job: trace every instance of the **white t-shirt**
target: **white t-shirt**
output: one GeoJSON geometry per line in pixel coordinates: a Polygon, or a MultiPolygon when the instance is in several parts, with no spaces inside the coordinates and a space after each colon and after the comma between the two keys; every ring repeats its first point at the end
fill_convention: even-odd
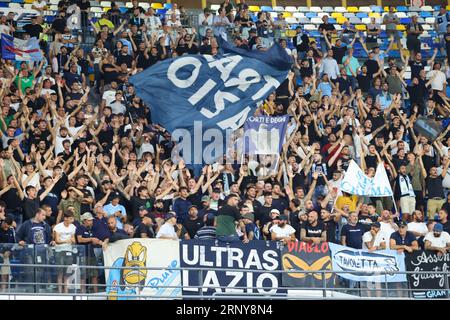
{"type": "MultiPolygon", "coordinates": [[[[40,189],[40,176],[39,174],[35,174],[28,182],[26,186],[25,187],[29,186],[33,186],[34,187],[38,190],[40,189]]],[[[28,177],[28,175],[27,174],[23,174],[22,177],[22,185],[24,182],[28,177]]]]}
{"type": "Polygon", "coordinates": [[[282,237],[290,237],[291,235],[291,234],[295,233],[295,229],[290,225],[286,224],[284,228],[281,228],[277,225],[272,226],[269,231],[272,232],[276,233],[277,236],[282,237]]]}
{"type": "Polygon", "coordinates": [[[108,90],[103,93],[102,99],[105,100],[106,104],[106,106],[110,106],[110,105],[115,99],[116,90],[108,90]]]}
{"type": "Polygon", "coordinates": [[[438,70],[433,70],[428,73],[430,80],[435,74],[436,76],[431,82],[431,86],[433,90],[435,90],[442,91],[446,82],[446,77],[444,73],[442,71],[438,70]]]}
{"type": "Polygon", "coordinates": [[[55,154],[57,155],[62,152],[64,151],[63,142],[63,141],[67,139],[70,140],[70,144],[74,143],[72,137],[68,136],[64,137],[64,138],[57,135],[56,139],[55,148],[55,154]]]}
{"type": "Polygon", "coordinates": [[[175,231],[174,226],[168,223],[164,223],[160,228],[156,236],[156,238],[159,238],[163,236],[168,237],[170,237],[178,239],[178,237],[175,231]]]}
{"type": "Polygon", "coordinates": [[[41,96],[45,96],[48,92],[49,96],[51,94],[55,94],[56,92],[52,89],[42,89],[41,94],[41,96]]]}
{"type": "MultiPolygon", "coordinates": [[[[412,222],[408,223],[408,231],[415,232],[423,234],[427,234],[428,233],[428,229],[425,223],[423,222],[412,222]]],[[[418,236],[417,238],[419,238],[418,236]]]]}
{"type": "MultiPolygon", "coordinates": [[[[448,168],[447,169],[447,173],[443,179],[442,186],[445,188],[450,188],[450,167],[448,168]]],[[[442,175],[443,171],[443,166],[441,166],[437,168],[437,173],[440,177],[442,175]]]]}
{"type": "MultiPolygon", "coordinates": [[[[375,235],[375,240],[373,244],[373,246],[380,246],[381,243],[384,242],[386,246],[386,248],[389,248],[389,243],[388,239],[385,238],[381,231],[375,235]]],[[[364,233],[363,238],[363,249],[369,250],[367,249],[369,249],[366,244],[366,242],[371,242],[373,237],[370,231],[368,231],[364,233]]]]}
{"type": "Polygon", "coordinates": [[[392,226],[391,224],[384,222],[381,221],[380,224],[380,229],[379,233],[381,233],[381,236],[385,238],[386,240],[386,248],[389,249],[390,247],[390,235],[396,231],[392,226]]]}
{"type": "Polygon", "coordinates": [[[425,237],[424,239],[424,243],[427,240],[431,242],[431,246],[439,248],[445,248],[450,241],[450,235],[446,232],[445,231],[441,233],[441,236],[437,238],[435,237],[433,232],[428,232],[425,237]]]}
{"type": "MultiPolygon", "coordinates": [[[[71,224],[67,227],[65,226],[63,222],[61,222],[54,227],[54,232],[59,234],[59,237],[61,241],[65,241],[69,240],[75,235],[76,229],[75,225],[71,224]]],[[[71,244],[58,244],[54,247],[56,252],[66,251],[70,251],[71,249],[71,244]]]]}

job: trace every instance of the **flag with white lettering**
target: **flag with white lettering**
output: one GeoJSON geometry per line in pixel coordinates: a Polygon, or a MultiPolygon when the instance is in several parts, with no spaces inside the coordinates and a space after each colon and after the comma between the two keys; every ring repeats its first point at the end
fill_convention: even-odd
{"type": "Polygon", "coordinates": [[[348,168],[346,171],[340,187],[342,191],[356,195],[374,197],[385,197],[392,196],[393,192],[383,163],[379,163],[376,170],[375,176],[371,178],[365,175],[358,165],[354,160],[351,160],[348,168]]]}
{"type": "Polygon", "coordinates": [[[161,125],[172,133],[172,139],[178,142],[184,141],[183,158],[187,164],[197,164],[208,163],[205,145],[206,141],[215,141],[218,143],[211,148],[211,154],[225,154],[217,144],[226,142],[225,134],[226,130],[230,134],[243,125],[248,116],[253,115],[257,105],[263,102],[267,96],[277,88],[287,77],[292,64],[292,59],[280,45],[276,44],[265,52],[251,52],[233,47],[224,40],[219,40],[222,52],[217,55],[186,55],[172,59],[161,61],[146,70],[131,77],[129,82],[134,85],[137,93],[151,109],[152,121],[161,125]]]}
{"type": "Polygon", "coordinates": [[[244,139],[244,153],[251,154],[279,154],[282,148],[287,127],[289,120],[289,116],[274,117],[266,116],[251,116],[246,121],[244,126],[245,130],[244,139]]]}
{"type": "Polygon", "coordinates": [[[2,58],[6,60],[21,61],[42,61],[43,57],[39,44],[39,40],[34,37],[30,39],[26,40],[18,39],[6,34],[2,34],[1,38],[2,54],[2,58]]]}

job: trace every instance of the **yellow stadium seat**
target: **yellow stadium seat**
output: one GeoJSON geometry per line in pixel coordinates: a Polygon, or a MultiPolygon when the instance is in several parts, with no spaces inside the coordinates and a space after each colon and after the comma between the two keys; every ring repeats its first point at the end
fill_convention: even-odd
{"type": "Polygon", "coordinates": [[[369,12],[369,17],[380,18],[381,18],[381,17],[380,13],[375,12],[371,12],[370,14],[369,12]]]}
{"type": "Polygon", "coordinates": [[[359,12],[359,9],[356,7],[347,7],[347,11],[350,13],[355,13],[359,12]]]}
{"type": "Polygon", "coordinates": [[[356,30],[361,31],[365,31],[366,29],[366,25],[362,24],[359,24],[355,26],[356,30]]]}
{"type": "Polygon", "coordinates": [[[333,12],[332,14],[331,12],[331,17],[336,19],[340,17],[343,17],[343,14],[339,12],[333,12]]]}
{"type": "Polygon", "coordinates": [[[348,19],[344,17],[339,17],[336,19],[338,24],[344,24],[348,19]]]}
{"type": "Polygon", "coordinates": [[[163,9],[164,7],[162,3],[151,3],[151,7],[154,9],[163,9]]]}
{"type": "Polygon", "coordinates": [[[31,4],[35,1],[33,0],[25,0],[24,4],[25,3],[27,4],[31,4]]]}
{"type": "Polygon", "coordinates": [[[406,29],[405,25],[400,24],[396,26],[396,29],[399,31],[406,31],[406,29]]]}
{"type": "Polygon", "coordinates": [[[447,5],[446,8],[446,10],[450,10],[450,5],[447,5]]]}
{"type": "MultiPolygon", "coordinates": [[[[384,12],[389,12],[389,6],[385,6],[384,8],[384,12]]],[[[394,12],[397,12],[397,9],[394,5],[394,12]]]]}
{"type": "Polygon", "coordinates": [[[108,12],[108,10],[112,9],[110,8],[107,7],[103,8],[104,13],[105,12],[108,12]]]}
{"type": "Polygon", "coordinates": [[[283,12],[283,17],[286,18],[292,17],[292,13],[290,12],[283,12]]]}
{"type": "Polygon", "coordinates": [[[258,12],[260,11],[260,7],[258,6],[249,6],[249,11],[254,12],[258,12]]]}
{"type": "Polygon", "coordinates": [[[298,33],[294,30],[286,30],[286,36],[289,37],[295,37],[297,34],[298,33]]]}

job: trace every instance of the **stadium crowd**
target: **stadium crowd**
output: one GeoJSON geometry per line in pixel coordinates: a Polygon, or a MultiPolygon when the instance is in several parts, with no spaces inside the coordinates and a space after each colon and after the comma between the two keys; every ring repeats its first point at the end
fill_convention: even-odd
{"type": "MultiPolygon", "coordinates": [[[[419,35],[423,30],[415,18],[407,28],[407,52],[401,49],[400,32],[395,31],[399,20],[392,11],[383,19],[388,35],[389,47],[383,52],[376,41],[382,27],[374,21],[360,34],[349,22],[339,33],[324,15],[319,44],[299,26],[293,39],[286,36],[287,24],[280,15],[275,19],[264,12],[259,12],[256,24],[249,16],[248,7],[243,0],[236,8],[227,0],[215,15],[208,8],[200,15],[198,28],[191,27],[185,9],[176,5],[161,18],[151,8],[144,10],[136,0],[126,14],[121,14],[116,4],[96,22],[89,17],[89,0],[77,2],[82,14],[82,28],[93,28],[96,40],[91,50],[81,48],[87,35],[68,28],[65,13],[71,2],[63,0],[58,4],[58,15],[51,25],[44,25],[41,15],[34,17],[23,29],[22,38],[38,37],[45,59],[35,63],[1,60],[0,169],[0,243],[48,244],[58,249],[60,264],[72,264],[63,254],[74,244],[89,245],[97,254],[110,242],[126,238],[197,239],[215,239],[226,241],[276,240],[286,242],[299,240],[314,243],[329,241],[360,249],[377,250],[387,248],[410,252],[422,247],[444,253],[450,249],[450,202],[449,119],[450,103],[445,91],[450,73],[448,59],[437,60],[438,47],[429,61],[422,59],[419,35]],[[151,119],[151,107],[144,104],[128,81],[129,77],[163,60],[187,54],[219,54],[217,36],[228,37],[239,49],[264,51],[277,41],[296,61],[287,79],[257,110],[256,114],[274,116],[289,114],[292,118],[278,166],[271,172],[261,156],[256,166],[247,159],[244,164],[222,163],[204,166],[199,177],[181,161],[172,162],[171,152],[175,146],[170,133],[151,119]],[[340,182],[352,158],[369,176],[373,176],[378,163],[384,162],[396,199],[360,197],[340,192],[340,182]],[[420,116],[438,121],[443,131],[432,141],[415,131],[414,125],[420,116]],[[360,60],[353,55],[355,42],[361,43],[368,57],[360,60]],[[391,58],[388,53],[395,47],[400,50],[400,59],[391,58]],[[411,70],[411,81],[404,78],[407,65],[411,70]]],[[[435,29],[443,35],[440,47],[445,55],[450,47],[449,20],[444,6],[435,29]]],[[[0,27],[2,34],[15,34],[19,31],[10,16],[1,16],[0,27]]],[[[45,1],[37,0],[32,7],[41,12],[45,11],[45,1]]],[[[2,253],[6,264],[9,251],[2,253]]]]}

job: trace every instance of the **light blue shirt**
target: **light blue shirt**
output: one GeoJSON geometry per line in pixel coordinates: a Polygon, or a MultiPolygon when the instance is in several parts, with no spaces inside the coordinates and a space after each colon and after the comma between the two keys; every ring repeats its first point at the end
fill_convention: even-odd
{"type": "MultiPolygon", "coordinates": [[[[126,216],[126,211],[125,207],[119,204],[117,206],[113,206],[111,202],[110,204],[104,206],[103,208],[107,214],[107,216],[111,216],[115,214],[117,211],[121,211],[122,215],[125,216],[126,216]]],[[[122,229],[123,229],[123,224],[120,219],[121,218],[116,217],[117,223],[117,228],[122,229]]]]}
{"type": "MultiPolygon", "coordinates": [[[[348,76],[353,76],[353,75],[350,70],[350,66],[351,68],[356,75],[358,70],[358,69],[360,66],[360,65],[357,59],[353,55],[350,59],[349,64],[345,66],[345,69],[348,76]]],[[[342,61],[343,63],[347,60],[348,56],[344,56],[342,61]]]]}
{"type": "Polygon", "coordinates": [[[319,89],[322,93],[322,96],[326,96],[324,95],[331,97],[332,91],[332,87],[329,81],[328,83],[321,82],[317,88],[318,91],[319,89]]]}

